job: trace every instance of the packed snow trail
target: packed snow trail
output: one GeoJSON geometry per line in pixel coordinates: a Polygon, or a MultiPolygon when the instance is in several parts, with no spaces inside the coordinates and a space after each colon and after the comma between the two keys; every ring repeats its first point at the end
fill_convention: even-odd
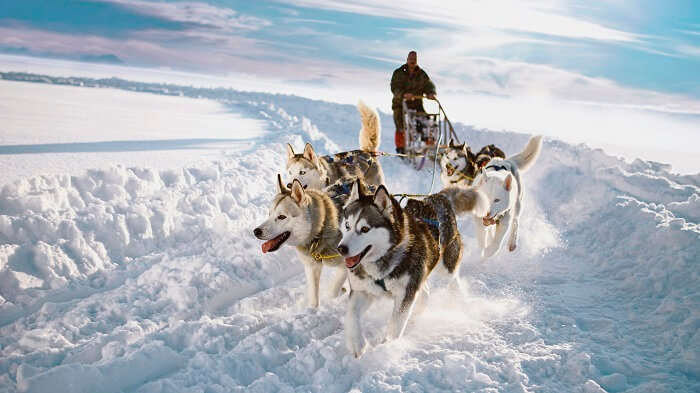
{"type": "MultiPolygon", "coordinates": [[[[346,353],[342,323],[347,299],[323,297],[320,310],[303,308],[304,278],[294,251],[287,247],[264,257],[251,231],[265,217],[275,189],[273,179],[284,167],[286,141],[300,148],[309,140],[323,153],[355,149],[360,122],[355,108],[294,97],[228,92],[227,103],[248,116],[268,121],[267,141],[215,162],[169,170],[117,167],[74,175],[39,177],[5,185],[0,194],[0,392],[173,392],[296,391],[633,392],[691,392],[700,390],[700,295],[697,288],[700,239],[697,210],[700,176],[673,176],[663,166],[639,161],[630,165],[586,147],[546,140],[540,159],[524,177],[526,193],[519,249],[481,262],[469,220],[460,223],[466,247],[460,274],[467,290],[463,299],[449,298],[437,277],[430,282],[433,294],[428,310],[410,323],[403,339],[379,344],[390,311],[387,301],[375,305],[364,322],[373,347],[358,361],[346,353]]],[[[421,192],[429,187],[430,178],[391,158],[381,159],[390,191],[421,192]]],[[[526,135],[475,130],[458,125],[458,132],[475,148],[493,142],[509,154],[519,152],[527,140],[526,135]]],[[[383,150],[391,149],[391,133],[384,131],[383,150]]],[[[381,116],[386,128],[392,123],[388,116],[381,116]]]]}

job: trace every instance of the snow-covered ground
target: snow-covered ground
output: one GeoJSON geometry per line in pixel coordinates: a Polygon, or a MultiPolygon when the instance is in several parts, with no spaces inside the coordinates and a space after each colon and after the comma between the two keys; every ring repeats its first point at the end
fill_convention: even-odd
{"type": "Polygon", "coordinates": [[[164,169],[179,165],[186,165],[198,160],[220,158],[222,152],[250,147],[250,141],[261,135],[264,125],[259,121],[241,118],[228,110],[221,104],[213,101],[151,94],[144,94],[112,89],[80,89],[64,86],[13,82],[0,80],[0,165],[3,169],[1,184],[27,177],[45,174],[77,174],[88,168],[106,168],[116,164],[164,169]]]}
{"type": "MultiPolygon", "coordinates": [[[[378,303],[365,321],[374,346],[358,361],[348,354],[344,346],[342,321],[347,298],[325,300],[318,311],[303,308],[304,281],[301,266],[291,248],[263,256],[251,230],[264,218],[274,191],[273,177],[284,168],[286,141],[300,148],[306,140],[325,153],[356,148],[359,117],[352,106],[260,93],[232,93],[223,105],[227,113],[213,116],[211,102],[168,103],[147,94],[65,87],[65,102],[96,106],[112,122],[109,100],[100,105],[98,97],[113,97],[127,115],[135,116],[145,104],[159,102],[173,114],[158,132],[166,140],[212,130],[206,119],[222,119],[214,138],[236,138],[237,148],[218,148],[219,157],[188,164],[168,159],[164,162],[131,162],[132,152],[121,153],[122,165],[33,177],[3,183],[0,200],[0,392],[224,392],[247,391],[574,392],[700,392],[700,175],[673,175],[661,164],[639,161],[629,164],[589,148],[547,139],[537,165],[525,175],[526,195],[519,250],[480,261],[470,222],[461,225],[466,248],[460,274],[468,289],[463,299],[452,299],[435,287],[429,310],[411,323],[404,338],[379,345],[390,305],[378,303]],[[200,116],[201,126],[176,119],[200,116]],[[81,104],[78,96],[96,98],[81,104]]],[[[381,159],[391,192],[425,192],[431,180],[426,171],[417,173],[392,158],[381,159]]],[[[473,146],[495,143],[509,154],[521,151],[527,135],[479,130],[459,125],[457,132],[473,146]]],[[[15,129],[27,139],[10,141],[30,146],[46,141],[31,131],[58,129],[65,118],[52,119],[48,110],[35,129],[15,129]]],[[[65,153],[26,154],[50,167],[65,153]]],[[[49,144],[110,140],[77,135],[74,140],[58,138],[49,144]]],[[[53,98],[55,86],[35,85],[40,94],[53,98]]],[[[142,137],[110,126],[107,135],[142,137]]],[[[82,167],[95,167],[100,156],[112,153],[100,151],[82,167]]],[[[393,135],[384,131],[382,146],[390,151],[393,135]]],[[[3,176],[17,176],[3,161],[3,176]]],[[[382,124],[390,130],[391,118],[382,115],[382,124]]]]}

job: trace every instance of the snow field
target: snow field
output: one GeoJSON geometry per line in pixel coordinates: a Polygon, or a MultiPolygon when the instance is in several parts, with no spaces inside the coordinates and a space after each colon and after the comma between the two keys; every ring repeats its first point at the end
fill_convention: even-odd
{"type": "Polygon", "coordinates": [[[221,151],[249,148],[253,139],[263,133],[264,123],[259,120],[244,119],[231,112],[220,102],[183,97],[151,94],[107,88],[81,88],[0,80],[0,168],[4,168],[0,185],[39,175],[77,175],[89,168],[106,169],[115,165],[131,167],[147,167],[160,170],[192,165],[200,160],[212,161],[222,157],[221,151]]]}
{"type": "MultiPolygon", "coordinates": [[[[300,150],[308,140],[323,154],[356,148],[359,119],[355,108],[286,96],[242,93],[225,104],[268,124],[268,135],[248,150],[231,152],[221,160],[171,169],[119,166],[77,174],[33,177],[5,185],[0,192],[0,392],[121,392],[351,391],[576,392],[688,392],[700,390],[700,324],[697,263],[700,250],[697,205],[699,176],[676,176],[651,162],[628,164],[586,147],[546,140],[540,160],[524,176],[526,195],[519,249],[481,262],[469,218],[459,223],[466,246],[461,269],[464,297],[446,292],[438,273],[431,280],[430,307],[411,321],[403,339],[381,343],[390,305],[383,300],[371,308],[362,324],[373,347],[358,361],[346,353],[343,328],[346,295],[334,300],[323,296],[320,310],[304,309],[302,267],[289,247],[263,256],[251,231],[267,214],[276,174],[283,171],[287,141],[300,150]]],[[[396,159],[381,158],[390,192],[425,192],[431,185],[427,171],[416,173],[396,159]]],[[[458,133],[476,148],[493,142],[512,155],[524,147],[528,136],[458,127],[458,133]]],[[[391,151],[393,136],[390,117],[383,115],[382,150],[391,151]]],[[[332,271],[322,277],[322,291],[332,271]]]]}

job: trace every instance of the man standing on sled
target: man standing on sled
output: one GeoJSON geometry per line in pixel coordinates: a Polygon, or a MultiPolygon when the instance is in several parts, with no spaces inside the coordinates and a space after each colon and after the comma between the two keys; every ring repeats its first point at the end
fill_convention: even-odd
{"type": "MultiPolygon", "coordinates": [[[[415,96],[421,96],[425,95],[432,100],[436,95],[435,86],[425,71],[417,65],[417,54],[414,50],[408,53],[406,64],[405,64],[394,70],[391,81],[391,89],[393,96],[392,103],[393,117],[396,129],[395,134],[396,153],[405,153],[405,146],[404,133],[405,129],[402,103],[403,99],[409,99],[415,96]]],[[[417,99],[406,102],[409,109],[415,109],[420,112],[425,112],[421,99],[417,99]]]]}

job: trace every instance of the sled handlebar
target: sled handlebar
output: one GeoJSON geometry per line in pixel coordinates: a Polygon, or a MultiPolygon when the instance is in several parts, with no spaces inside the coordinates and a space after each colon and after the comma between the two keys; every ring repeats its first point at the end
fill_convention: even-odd
{"type": "Polygon", "coordinates": [[[407,101],[412,101],[420,99],[426,99],[438,101],[437,100],[436,98],[431,98],[427,97],[427,95],[423,94],[425,95],[413,95],[409,98],[405,98],[402,100],[407,101]]]}

